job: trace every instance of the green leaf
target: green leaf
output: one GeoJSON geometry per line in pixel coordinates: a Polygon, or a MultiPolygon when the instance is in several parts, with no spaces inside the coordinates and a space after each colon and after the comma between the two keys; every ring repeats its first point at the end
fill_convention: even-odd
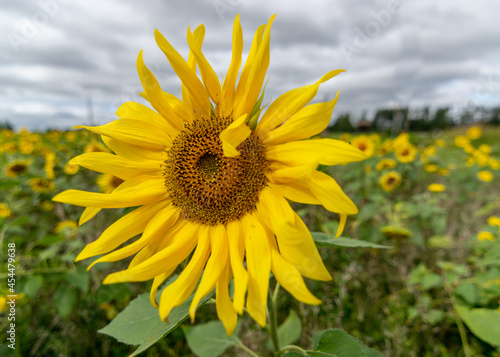
{"type": "Polygon", "coordinates": [[[308,354],[313,357],[335,356],[336,357],[367,357],[367,355],[358,341],[353,337],[341,330],[337,329],[328,329],[330,330],[322,331],[314,351],[309,351],[308,354]]]}
{"type": "Polygon", "coordinates": [[[481,308],[475,308],[471,309],[468,307],[455,302],[454,301],[454,306],[459,315],[471,331],[480,339],[494,346],[500,346],[500,311],[491,309],[481,308]]]}
{"type": "Polygon", "coordinates": [[[62,317],[67,318],[71,312],[76,302],[77,297],[76,290],[70,287],[66,286],[60,286],[56,291],[54,295],[54,302],[56,306],[58,312],[62,317]]]}
{"type": "Polygon", "coordinates": [[[342,247],[362,247],[380,249],[389,249],[393,247],[389,246],[381,245],[366,241],[343,237],[335,238],[332,236],[325,233],[319,232],[313,232],[312,235],[315,242],[318,247],[325,247],[332,248],[341,246],[342,247]]]}
{"type": "MultiPolygon", "coordinates": [[[[189,317],[189,307],[193,297],[193,294],[181,305],[173,309],[170,314],[168,323],[163,322],[159,316],[158,309],[152,306],[149,299],[149,293],[145,293],[140,295],[135,299],[105,327],[97,332],[112,336],[120,342],[132,345],[139,345],[138,349],[131,355],[134,356],[144,351],[176,328],[189,317]]],[[[198,309],[206,303],[215,292],[211,292],[210,294],[202,299],[198,305],[198,309]]]]}
{"type": "Polygon", "coordinates": [[[239,324],[232,336],[228,337],[222,322],[218,321],[212,321],[207,323],[191,327],[192,326],[181,326],[190,349],[199,357],[216,357],[222,354],[228,347],[238,345],[240,344],[238,337],[240,326],[239,324]]]}
{"type": "Polygon", "coordinates": [[[34,298],[36,295],[38,291],[42,286],[44,281],[43,276],[37,275],[32,275],[34,276],[30,276],[24,286],[24,293],[30,298],[34,298]]]}
{"type": "Polygon", "coordinates": [[[76,270],[78,271],[74,271],[68,272],[66,274],[66,280],[70,283],[77,287],[84,293],[88,292],[90,276],[88,272],[85,270],[76,270]]]}
{"type": "Polygon", "coordinates": [[[468,304],[472,306],[476,304],[477,303],[479,299],[479,295],[476,287],[474,283],[468,282],[461,282],[454,290],[455,295],[459,296],[460,297],[468,304]]]}
{"type": "MultiPolygon", "coordinates": [[[[290,352],[288,352],[282,355],[282,357],[304,357],[304,354],[298,352],[292,351],[290,352]]],[[[306,355],[309,356],[309,354],[306,355]]]]}
{"type": "MultiPolygon", "coordinates": [[[[278,327],[278,340],[280,346],[286,346],[291,344],[300,338],[302,330],[302,324],[300,319],[295,311],[291,310],[289,315],[285,321],[278,327]]],[[[268,339],[267,344],[267,348],[273,351],[272,341],[268,339]]]]}

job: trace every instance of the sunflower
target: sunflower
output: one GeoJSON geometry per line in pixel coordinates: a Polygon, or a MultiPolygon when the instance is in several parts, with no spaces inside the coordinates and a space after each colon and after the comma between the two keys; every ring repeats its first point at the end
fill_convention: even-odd
{"type": "Polygon", "coordinates": [[[436,183],[432,183],[428,185],[428,190],[431,192],[442,192],[446,190],[446,186],[442,184],[436,183]]]}
{"type": "Polygon", "coordinates": [[[395,160],[391,159],[382,159],[376,164],[376,168],[379,172],[380,171],[387,169],[391,169],[397,166],[397,162],[395,160]]]}
{"type": "Polygon", "coordinates": [[[119,177],[109,174],[101,174],[97,179],[97,184],[102,192],[106,193],[110,193],[112,192],[120,185],[125,181],[119,177]]]}
{"type": "Polygon", "coordinates": [[[394,171],[391,171],[381,176],[379,180],[379,183],[382,187],[384,191],[389,192],[393,191],[396,188],[400,185],[402,180],[401,176],[398,172],[394,171]]]}
{"type": "Polygon", "coordinates": [[[366,156],[366,157],[370,157],[374,155],[375,149],[375,144],[373,140],[368,136],[364,135],[362,135],[355,137],[351,142],[352,146],[353,146],[363,152],[366,156]]]}
{"type": "Polygon", "coordinates": [[[402,163],[409,163],[414,161],[418,152],[416,147],[412,144],[408,142],[398,146],[394,149],[397,160],[402,163]]]}
{"type": "Polygon", "coordinates": [[[467,128],[466,135],[468,139],[474,140],[480,138],[482,134],[482,131],[480,127],[478,126],[473,126],[468,129],[467,128]]]}
{"type": "Polygon", "coordinates": [[[319,133],[327,127],[338,96],[329,102],[306,105],[314,98],[320,85],[344,70],[328,72],[315,83],[285,93],[271,103],[259,121],[262,97],[261,91],[269,62],[271,20],[257,29],[247,60],[239,75],[243,46],[242,30],[237,16],[234,21],[232,58],[228,72],[222,84],[201,50],[205,30],[202,25],[186,34],[190,51],[187,61],[175,50],[160,32],[155,31],[156,41],[182,82],[181,99],[163,91],[153,74],[144,64],[142,50],[137,59],[138,73],[145,91],[143,95],[155,110],[134,102],[126,102],[116,111],[119,119],[102,126],[80,127],[102,136],[104,143],[115,153],[93,152],[78,156],[69,162],[103,173],[114,175],[125,181],[109,194],[69,190],[54,196],[54,201],[87,207],[80,219],[80,225],[92,218],[103,208],[138,207],[108,227],[98,239],[85,247],[76,260],[107,254],[92,263],[117,261],[135,254],[128,269],[108,275],[104,284],[153,280],[150,296],[151,304],[158,307],[156,298],[159,286],[175,271],[179,264],[190,256],[188,263],[175,281],[164,289],[159,300],[159,314],[165,322],[171,310],[185,301],[193,293],[204,270],[191,304],[190,315],[193,320],[199,301],[215,287],[217,313],[229,335],[235,329],[238,314],[242,314],[245,306],[249,314],[262,326],[266,325],[266,305],[270,274],[299,301],[310,304],[321,303],[307,289],[302,276],[323,281],[332,279],[322,262],[309,230],[286,200],[310,204],[321,204],[327,209],[340,215],[339,235],[348,215],[357,213],[357,208],[332,178],[316,169],[318,165],[344,164],[365,159],[365,154],[347,143],[331,139],[303,140],[319,133]],[[142,233],[139,239],[112,252],[123,243],[142,233]],[[234,279],[234,293],[231,301],[228,286],[234,279]]]}
{"type": "Polygon", "coordinates": [[[11,211],[8,205],[4,203],[0,203],[0,218],[5,218],[10,216],[11,215],[11,211]]]}
{"type": "Polygon", "coordinates": [[[10,177],[14,178],[27,172],[30,164],[30,161],[25,160],[23,161],[19,160],[11,163],[6,166],[5,176],[10,177]]]}
{"type": "Polygon", "coordinates": [[[48,193],[54,191],[55,187],[54,182],[50,180],[42,178],[33,178],[29,180],[29,183],[33,191],[40,193],[48,193]]]}
{"type": "Polygon", "coordinates": [[[478,172],[477,176],[481,181],[486,182],[491,182],[493,179],[493,175],[490,171],[486,170],[483,170],[478,172]]]}

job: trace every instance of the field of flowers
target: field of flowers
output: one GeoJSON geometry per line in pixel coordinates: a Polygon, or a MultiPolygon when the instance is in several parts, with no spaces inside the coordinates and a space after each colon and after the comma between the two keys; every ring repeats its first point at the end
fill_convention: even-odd
{"type": "MultiPolygon", "coordinates": [[[[368,158],[358,163],[323,169],[334,177],[359,209],[359,213],[349,217],[343,236],[378,244],[387,249],[355,248],[321,249],[321,254],[333,278],[330,282],[307,281],[310,290],[324,302],[321,306],[305,306],[284,294],[279,299],[280,323],[293,323],[297,334],[289,340],[305,348],[311,347],[314,332],[330,328],[340,328],[387,356],[500,356],[500,128],[490,126],[470,126],[437,133],[403,133],[393,138],[383,134],[333,135],[365,152],[368,158]]],[[[57,193],[70,188],[99,192],[110,192],[123,181],[111,175],[101,175],[68,163],[70,159],[84,152],[108,151],[97,136],[85,131],[33,133],[26,130],[16,131],[0,130],[0,236],[2,253],[0,303],[2,335],[10,328],[8,295],[16,294],[15,316],[17,353],[21,355],[66,356],[122,356],[137,349],[98,331],[106,326],[138,295],[149,290],[150,283],[103,285],[102,281],[108,273],[126,268],[126,262],[98,264],[87,273],[88,260],[74,263],[78,253],[110,224],[131,209],[103,210],[94,220],[77,227],[83,208],[51,202],[51,198],[57,193]]],[[[177,329],[146,351],[147,355],[183,356],[192,354],[187,338],[192,325],[186,320],[184,329],[177,329]]],[[[311,231],[335,235],[339,218],[320,207],[293,204],[311,231]]],[[[259,355],[269,353],[265,336],[251,319],[243,318],[239,338],[259,355]]],[[[215,307],[207,303],[197,314],[196,325],[213,320],[215,307]]],[[[225,355],[247,355],[236,346],[225,350],[225,355]]],[[[0,348],[0,356],[10,351],[6,341],[0,348]]]]}

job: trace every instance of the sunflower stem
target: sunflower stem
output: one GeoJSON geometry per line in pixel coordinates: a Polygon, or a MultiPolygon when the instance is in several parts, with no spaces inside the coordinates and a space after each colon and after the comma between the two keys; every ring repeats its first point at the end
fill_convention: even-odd
{"type": "Polygon", "coordinates": [[[278,296],[278,292],[280,287],[280,283],[277,283],[274,291],[269,300],[269,330],[274,349],[274,355],[278,357],[281,355],[281,350],[279,344],[278,334],[277,313],[276,305],[278,296]]]}

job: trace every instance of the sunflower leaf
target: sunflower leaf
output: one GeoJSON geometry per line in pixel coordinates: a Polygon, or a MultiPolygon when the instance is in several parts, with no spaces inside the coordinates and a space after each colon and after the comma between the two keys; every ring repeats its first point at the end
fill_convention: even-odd
{"type": "Polygon", "coordinates": [[[215,357],[221,355],[228,347],[240,345],[238,337],[239,331],[241,327],[239,323],[234,333],[229,338],[223,325],[220,321],[212,321],[205,324],[201,324],[196,326],[181,326],[190,349],[198,356],[203,357],[215,357]]]}
{"type": "Polygon", "coordinates": [[[351,248],[358,247],[370,248],[379,249],[388,249],[393,248],[390,246],[382,245],[366,241],[359,240],[351,238],[344,237],[340,237],[336,238],[333,236],[325,233],[319,232],[312,232],[312,236],[315,242],[318,247],[326,247],[330,248],[341,247],[347,247],[351,248]]]}
{"type": "MultiPolygon", "coordinates": [[[[189,317],[189,307],[194,295],[192,295],[181,305],[173,309],[169,315],[169,323],[164,323],[159,316],[158,309],[152,306],[150,302],[149,293],[145,293],[140,295],[129,304],[129,306],[120,313],[106,326],[98,332],[108,335],[116,339],[120,342],[132,345],[139,345],[138,349],[130,356],[134,356],[144,351],[166,335],[170,333],[189,317]]],[[[206,303],[213,295],[214,290],[199,302],[198,309],[206,303]]]]}

